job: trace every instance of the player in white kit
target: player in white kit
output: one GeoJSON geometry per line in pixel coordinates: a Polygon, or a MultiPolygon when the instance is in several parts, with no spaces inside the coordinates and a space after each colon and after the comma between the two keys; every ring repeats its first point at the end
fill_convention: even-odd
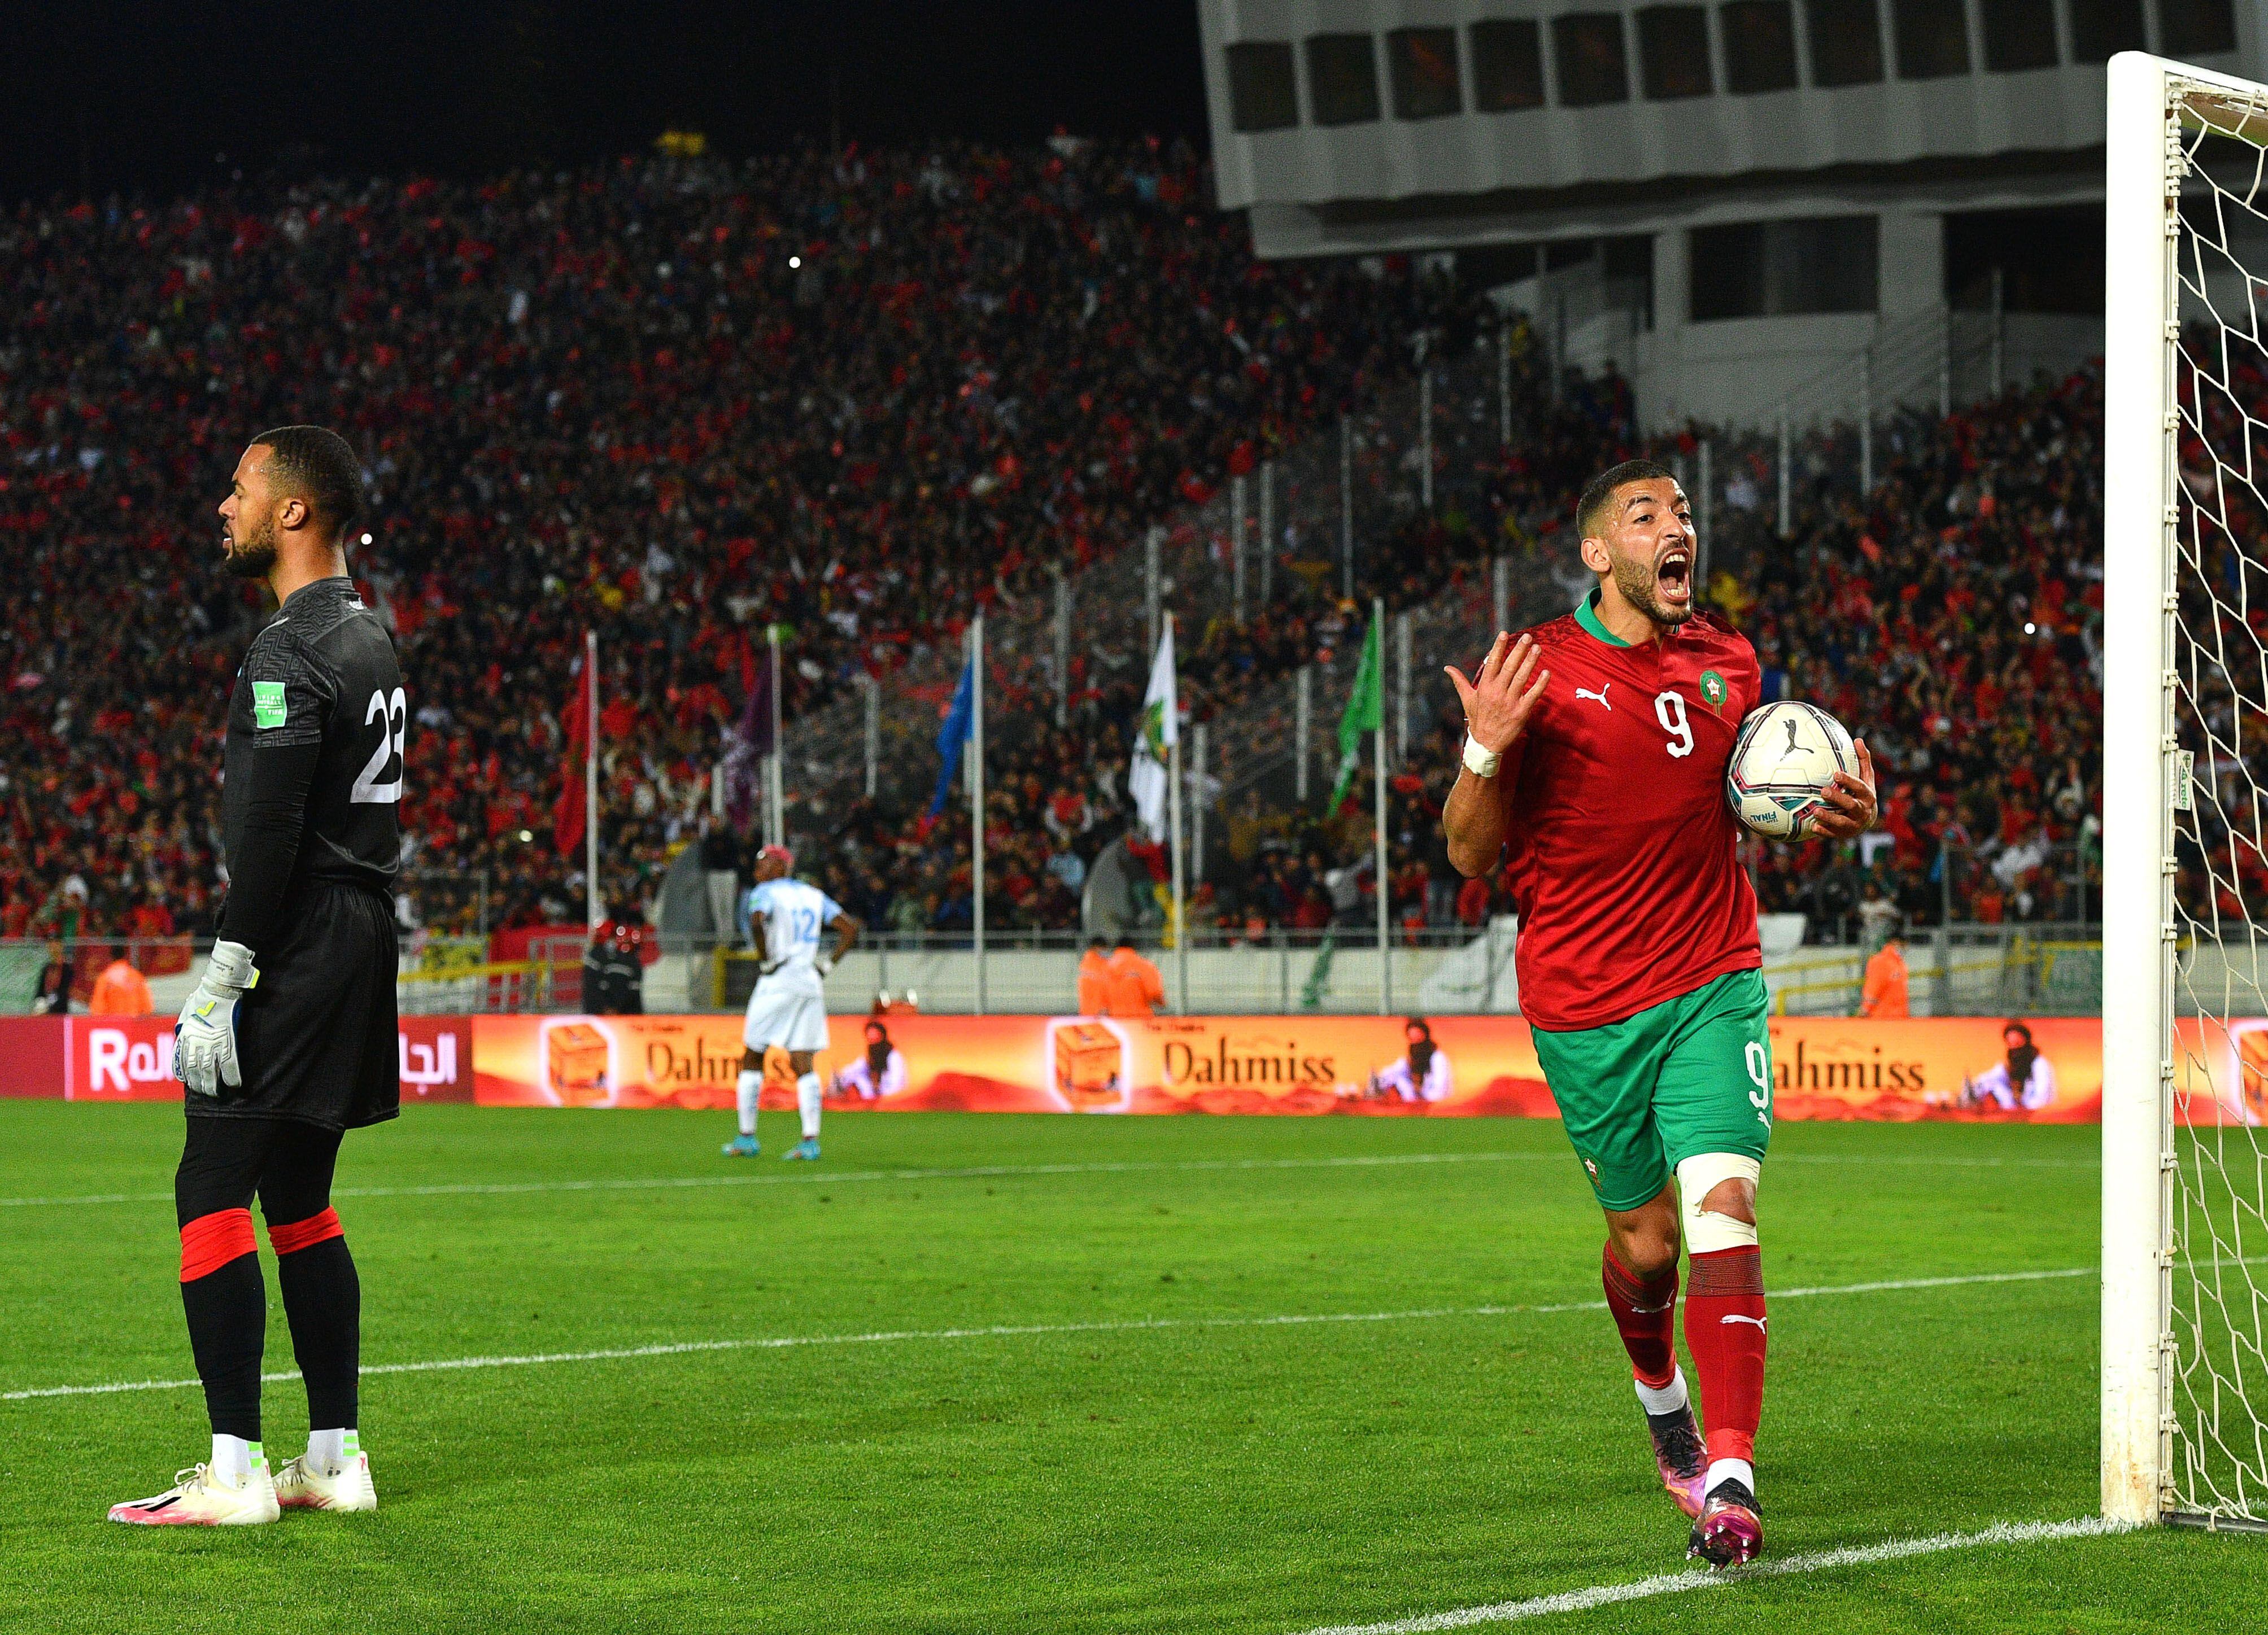
{"type": "Polygon", "coordinates": [[[765,1051],[777,1046],[788,1052],[796,1080],[803,1138],[787,1158],[817,1161],[822,1089],[814,1057],[828,1044],[823,979],[855,942],[862,925],[820,889],[792,878],[793,855],[784,846],[766,846],[758,855],[755,884],[742,911],[759,963],[759,977],[748,1004],[737,1094],[740,1133],[722,1148],[727,1156],[754,1156],[761,1150],[755,1133],[765,1051]],[[837,941],[830,953],[821,953],[821,931],[832,927],[837,941]]]}

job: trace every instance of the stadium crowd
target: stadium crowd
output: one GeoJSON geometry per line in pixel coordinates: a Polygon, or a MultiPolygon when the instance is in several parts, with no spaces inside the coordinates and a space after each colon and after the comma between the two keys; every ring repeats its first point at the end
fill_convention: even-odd
{"type": "Polygon", "coordinates": [[[2261,795],[2268,773],[2268,620],[2258,541],[2268,535],[2268,500],[2257,485],[2264,442],[2257,406],[2268,400],[2268,351],[2249,333],[2199,323],[2183,334],[2177,378],[2183,410],[2176,458],[2183,575],[2172,664],[2182,679],[2175,707],[2183,743],[2196,752],[2195,782],[2188,812],[2176,812],[2176,898],[2183,910],[2208,935],[2258,918],[2268,901],[2268,802],[2261,795]]]}
{"type": "MultiPolygon", "coordinates": [[[[260,606],[213,563],[218,476],[250,429],[301,418],[339,426],[366,451],[373,514],[354,567],[417,680],[405,813],[414,846],[407,915],[462,926],[481,878],[492,927],[574,920],[581,861],[550,844],[581,629],[601,631],[603,838],[610,900],[651,905],[672,855],[704,835],[711,772],[758,682],[762,627],[789,632],[781,708],[791,721],[961,634],[971,609],[1030,598],[1407,377],[1417,352],[1471,345],[1486,304],[1408,264],[1263,267],[1204,202],[1205,171],[1185,149],[1063,142],[1027,153],[946,147],[718,163],[657,160],[459,186],[421,180],[22,210],[0,221],[0,523],[19,564],[0,626],[0,936],[154,936],[205,930],[225,881],[214,849],[219,703],[260,606]]],[[[1888,920],[2071,918],[2099,889],[2100,378],[2088,372],[1891,431],[1879,483],[1863,501],[1831,435],[1804,445],[1792,539],[1778,539],[1770,449],[1719,436],[1712,601],[1756,642],[1771,691],[1817,700],[1868,736],[1884,781],[1883,831],[1847,859],[1754,846],[1760,898],[1838,937],[1888,920]]],[[[1620,378],[1550,373],[1515,323],[1517,436],[1441,473],[1440,502],[1359,551],[1346,598],[1326,539],[1281,531],[1270,600],[1241,624],[1211,606],[1182,626],[1183,719],[1221,726],[1303,664],[1347,663],[1373,595],[1397,609],[1474,594],[1495,555],[1513,559],[1523,618],[1549,617],[1574,594],[1565,517],[1587,474],[1631,452],[1691,453],[1704,430],[1642,451],[1620,378]]],[[[986,903],[992,927],[1071,928],[1092,915],[1089,875],[1130,826],[1125,774],[1147,656],[1077,651],[1068,724],[1038,707],[1007,712],[990,758],[986,903]]],[[[1370,796],[1363,779],[1338,811],[1226,808],[1190,912],[1226,935],[1371,922],[1370,796]]],[[[968,828],[888,793],[842,812],[805,811],[809,869],[878,929],[957,932],[973,910],[968,828]]],[[[1454,763],[1454,722],[1442,720],[1389,781],[1393,918],[1408,928],[1476,924],[1505,905],[1449,872],[1435,821],[1454,763]]],[[[1122,861],[1162,880],[1165,854],[1135,832],[1122,861]]]]}
{"type": "MultiPolygon", "coordinates": [[[[1816,700],[1868,738],[1883,789],[1881,829],[1855,848],[1747,843],[1764,910],[1805,914],[1815,939],[1874,940],[1893,922],[2066,920],[2100,915],[2101,375],[2091,370],[1937,419],[1904,417],[1884,439],[1878,485],[1861,501],[1844,434],[1824,434],[1800,446],[1791,539],[1778,539],[1772,446],[1719,436],[1710,602],[1756,643],[1769,696],[1816,700]]],[[[1466,597],[1494,553],[1512,554],[1526,622],[1551,616],[1581,591],[1565,524],[1584,476],[1635,451],[1624,395],[1578,379],[1516,456],[1491,455],[1469,506],[1410,522],[1379,554],[1399,577],[1394,605],[1466,597]]],[[[990,924],[1076,926],[1080,883],[1129,818],[1123,777],[1142,678],[1135,673],[1092,702],[1090,716],[1062,732],[1037,721],[1010,747],[988,824],[990,924]]],[[[1226,938],[1376,923],[1367,774],[1336,810],[1231,809],[1189,905],[1193,922],[1226,938]]],[[[1390,920],[1404,932],[1478,926],[1509,900],[1453,873],[1437,822],[1454,773],[1460,725],[1446,698],[1388,782],[1390,920]]],[[[829,877],[869,921],[909,930],[966,927],[970,860],[962,824],[937,828],[866,808],[842,830],[829,877]]],[[[1230,630],[1216,619],[1185,664],[1184,721],[1226,718],[1267,679],[1359,640],[1368,593],[1350,602],[1327,598],[1309,615],[1230,630]]],[[[1645,451],[1668,460],[1694,454],[1704,428],[1645,451]]],[[[1161,883],[1167,859],[1137,838],[1133,855],[1161,883]]]]}
{"type": "Polygon", "coordinates": [[[406,808],[418,880],[484,877],[499,922],[571,918],[580,883],[548,834],[582,628],[600,629],[608,851],[625,896],[644,892],[681,832],[756,669],[749,636],[775,622],[795,632],[788,714],[952,629],[976,603],[1119,547],[1153,517],[1409,372],[1409,337],[1460,320],[1453,288],[1400,261],[1300,269],[1254,262],[1236,224],[1207,208],[1205,169],[1186,147],[1063,142],[1019,153],[952,145],[723,161],[652,160],[461,185],[423,180],[231,189],[176,202],[26,206],[0,220],[0,524],[14,564],[0,630],[6,699],[0,770],[0,934],[152,934],[208,929],[220,881],[213,817],[221,702],[259,610],[255,591],[220,576],[212,511],[239,444],[261,426],[306,420],[338,427],[365,453],[373,514],[353,564],[417,682],[406,808]]]}

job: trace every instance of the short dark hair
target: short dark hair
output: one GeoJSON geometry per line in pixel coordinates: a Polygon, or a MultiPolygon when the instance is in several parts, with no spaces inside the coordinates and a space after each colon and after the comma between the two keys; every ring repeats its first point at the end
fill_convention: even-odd
{"type": "Polygon", "coordinates": [[[1576,510],[1579,539],[1594,536],[1594,524],[1611,502],[1619,488],[1638,482],[1676,480],[1674,473],[1656,461],[1633,458],[1616,465],[1595,475],[1582,491],[1576,510]]]}
{"type": "Polygon", "coordinates": [[[252,445],[271,449],[270,480],[275,486],[304,497],[320,521],[335,533],[343,531],[361,515],[363,493],[361,465],[349,444],[335,432],[309,424],[273,429],[254,438],[252,445]]]}

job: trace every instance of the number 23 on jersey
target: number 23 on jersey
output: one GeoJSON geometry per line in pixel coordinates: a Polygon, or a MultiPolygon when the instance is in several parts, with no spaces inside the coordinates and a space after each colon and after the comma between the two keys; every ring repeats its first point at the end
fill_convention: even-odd
{"type": "Polygon", "coordinates": [[[369,699],[363,725],[378,724],[378,740],[371,756],[353,784],[350,798],[352,803],[397,803],[401,798],[408,716],[405,689],[396,686],[390,694],[374,690],[369,699]],[[390,771],[391,780],[381,781],[390,771]]]}

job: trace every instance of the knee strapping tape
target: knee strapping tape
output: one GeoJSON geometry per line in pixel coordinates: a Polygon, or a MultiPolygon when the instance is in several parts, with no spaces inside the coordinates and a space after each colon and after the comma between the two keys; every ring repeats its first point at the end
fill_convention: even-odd
{"type": "Polygon", "coordinates": [[[1687,1158],[1677,1166],[1683,1228],[1689,1252],[1705,1253],[1758,1244],[1758,1233],[1756,1224],[1701,1208],[1702,1203],[1719,1184],[1728,1179],[1746,1179],[1753,1185],[1760,1177],[1760,1161],[1741,1154],[1704,1154],[1687,1158]]]}

